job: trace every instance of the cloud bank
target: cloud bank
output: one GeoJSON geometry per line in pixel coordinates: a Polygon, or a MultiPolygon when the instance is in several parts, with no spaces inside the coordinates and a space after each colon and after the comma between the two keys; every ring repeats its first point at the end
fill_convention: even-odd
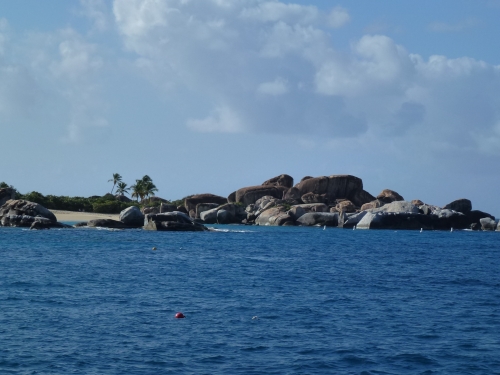
{"type": "Polygon", "coordinates": [[[500,95],[500,67],[470,58],[449,59],[444,56],[432,56],[427,59],[408,51],[389,37],[382,35],[366,35],[352,42],[350,50],[336,50],[330,36],[348,22],[351,17],[346,9],[338,7],[325,14],[315,7],[271,1],[244,0],[238,1],[193,1],[115,0],[113,7],[114,17],[125,47],[147,62],[149,72],[166,87],[183,87],[204,97],[205,117],[187,120],[186,125],[195,132],[237,132],[315,134],[324,137],[362,137],[372,133],[381,137],[405,137],[422,140],[429,139],[451,148],[460,147],[472,148],[480,152],[500,153],[497,143],[499,118],[498,99],[500,95]]]}

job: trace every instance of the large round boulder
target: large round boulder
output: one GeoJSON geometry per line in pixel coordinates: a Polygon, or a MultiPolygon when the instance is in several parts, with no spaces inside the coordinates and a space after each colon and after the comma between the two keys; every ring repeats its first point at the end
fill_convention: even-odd
{"type": "Polygon", "coordinates": [[[119,220],[129,226],[135,226],[140,227],[143,225],[144,221],[144,215],[139,208],[135,206],[131,206],[121,211],[119,215],[119,220]]]}
{"type": "Polygon", "coordinates": [[[375,199],[371,194],[363,190],[363,184],[360,178],[350,175],[331,175],[333,176],[308,177],[301,180],[295,187],[300,195],[301,199],[306,194],[311,193],[314,195],[322,196],[325,203],[333,204],[338,199],[348,199],[358,207],[375,199]]]}
{"type": "Polygon", "coordinates": [[[284,194],[288,189],[285,187],[280,186],[262,185],[257,186],[253,186],[242,188],[236,191],[236,195],[235,199],[237,203],[242,203],[245,207],[250,204],[255,203],[259,199],[265,196],[271,196],[275,198],[282,199],[284,194]]]}
{"type": "Polygon", "coordinates": [[[57,224],[56,216],[50,211],[48,209],[37,203],[24,200],[8,200],[0,209],[0,225],[7,226],[17,226],[30,227],[35,220],[36,216],[47,219],[55,225],[57,224]]]}
{"type": "Polygon", "coordinates": [[[389,189],[384,189],[376,198],[379,200],[383,201],[385,203],[390,203],[394,201],[403,201],[404,199],[401,195],[394,191],[389,189]]]}
{"type": "Polygon", "coordinates": [[[449,209],[466,214],[472,210],[472,204],[470,200],[466,199],[462,198],[464,199],[459,199],[452,202],[443,207],[445,209],[449,209]]]}
{"type": "Polygon", "coordinates": [[[276,186],[280,186],[288,188],[291,188],[293,185],[293,179],[290,175],[284,174],[283,174],[276,177],[270,179],[264,182],[262,185],[267,186],[265,185],[276,186]]]}

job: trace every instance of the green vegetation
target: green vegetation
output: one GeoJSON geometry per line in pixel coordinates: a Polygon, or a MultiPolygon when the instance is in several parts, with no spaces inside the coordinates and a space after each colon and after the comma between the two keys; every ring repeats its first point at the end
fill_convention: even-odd
{"type": "Polygon", "coordinates": [[[34,191],[24,195],[20,195],[18,199],[22,199],[38,203],[47,208],[57,210],[80,211],[103,213],[119,213],[124,209],[134,205],[139,206],[136,202],[122,202],[112,195],[108,194],[103,197],[88,197],[90,198],[47,195],[45,196],[38,192],[34,191]]]}
{"type": "MultiPolygon", "coordinates": [[[[76,197],[49,195],[44,195],[36,191],[33,191],[26,194],[21,194],[12,186],[4,182],[0,182],[0,188],[11,188],[15,190],[16,194],[16,199],[22,199],[40,204],[48,209],[55,210],[80,211],[115,214],[131,206],[159,206],[162,201],[152,201],[148,199],[158,191],[152,180],[148,175],[143,176],[141,180],[136,180],[136,183],[130,187],[126,183],[122,181],[122,177],[119,173],[114,173],[112,178],[107,182],[113,182],[112,192],[116,188],[115,195],[108,193],[103,196],[80,197],[76,197]],[[137,201],[124,202],[116,196],[128,194],[132,189],[132,198],[137,198],[137,201]]],[[[177,206],[184,204],[184,199],[171,202],[177,206]]]]}

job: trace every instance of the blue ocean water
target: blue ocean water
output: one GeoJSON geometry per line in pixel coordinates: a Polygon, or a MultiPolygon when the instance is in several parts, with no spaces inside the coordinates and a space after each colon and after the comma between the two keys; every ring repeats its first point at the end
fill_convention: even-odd
{"type": "Polygon", "coordinates": [[[326,228],[218,226],[220,232],[202,233],[174,233],[133,230],[121,231],[82,229],[31,231],[14,228],[0,228],[0,374],[472,374],[500,374],[500,233],[383,231],[358,231],[326,228]],[[177,311],[183,312],[186,319],[173,319],[177,311]]]}

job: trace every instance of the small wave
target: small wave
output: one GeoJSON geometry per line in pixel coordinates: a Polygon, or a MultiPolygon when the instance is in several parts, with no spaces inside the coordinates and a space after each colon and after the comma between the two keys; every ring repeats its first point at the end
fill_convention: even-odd
{"type": "Polygon", "coordinates": [[[232,233],[252,233],[255,231],[245,230],[239,230],[225,229],[221,229],[217,228],[209,227],[210,230],[215,232],[232,233]]]}

